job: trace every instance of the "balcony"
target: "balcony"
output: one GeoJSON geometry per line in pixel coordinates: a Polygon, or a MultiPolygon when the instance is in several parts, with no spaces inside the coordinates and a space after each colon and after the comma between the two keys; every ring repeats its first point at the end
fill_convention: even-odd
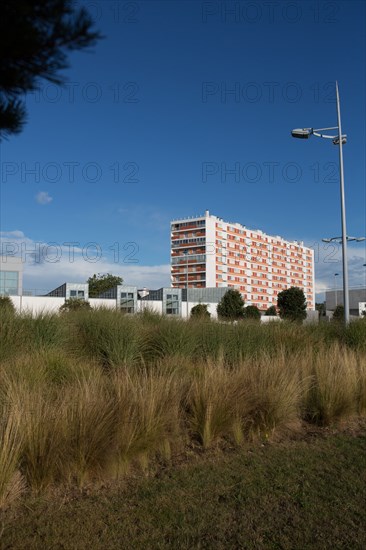
{"type": "Polygon", "coordinates": [[[206,261],[206,255],[204,254],[194,254],[188,255],[188,256],[177,253],[173,253],[171,258],[171,262],[172,266],[184,266],[188,264],[197,264],[204,265],[206,261]]]}

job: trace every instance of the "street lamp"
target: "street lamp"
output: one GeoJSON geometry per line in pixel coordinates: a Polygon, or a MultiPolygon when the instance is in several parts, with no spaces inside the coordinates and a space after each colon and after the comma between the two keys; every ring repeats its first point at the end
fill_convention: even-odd
{"type": "Polygon", "coordinates": [[[338,126],[334,127],[316,129],[312,128],[294,129],[291,133],[294,138],[309,139],[312,135],[323,138],[332,140],[334,145],[339,145],[340,184],[341,213],[342,235],[342,252],[343,274],[344,315],[345,324],[349,324],[349,297],[348,274],[347,249],[346,212],[345,204],[344,181],[343,152],[342,146],[346,143],[347,136],[342,134],[341,121],[340,102],[338,84],[336,81],[336,94],[337,112],[338,126]],[[338,130],[338,135],[332,135],[324,134],[321,132],[330,130],[338,130]]]}
{"type": "MultiPolygon", "coordinates": [[[[330,238],[324,238],[323,237],[322,242],[328,243],[335,242],[342,243],[342,237],[334,237],[330,238]]],[[[347,236],[346,238],[347,242],[352,241],[360,242],[366,240],[366,237],[355,237],[347,236]]]]}

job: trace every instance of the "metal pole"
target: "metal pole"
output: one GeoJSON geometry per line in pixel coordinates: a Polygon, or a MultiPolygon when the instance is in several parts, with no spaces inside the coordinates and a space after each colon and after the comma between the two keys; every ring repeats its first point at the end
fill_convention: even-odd
{"type": "Polygon", "coordinates": [[[188,320],[188,254],[187,256],[186,273],[186,316],[188,320]]]}
{"type": "Polygon", "coordinates": [[[337,283],[336,274],[334,275],[335,283],[335,307],[337,307],[337,283]]]}
{"type": "Polygon", "coordinates": [[[341,206],[342,234],[342,253],[343,275],[343,291],[344,313],[344,321],[346,325],[349,323],[349,297],[348,274],[347,244],[346,217],[345,197],[344,188],[344,174],[343,161],[342,138],[341,118],[340,107],[340,100],[339,95],[338,84],[336,81],[336,89],[337,111],[338,120],[339,140],[339,153],[340,175],[340,184],[341,206]]]}

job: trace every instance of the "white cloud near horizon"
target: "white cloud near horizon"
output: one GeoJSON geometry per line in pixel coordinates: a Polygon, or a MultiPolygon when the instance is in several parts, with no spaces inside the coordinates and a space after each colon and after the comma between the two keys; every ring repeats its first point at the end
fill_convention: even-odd
{"type": "MultiPolygon", "coordinates": [[[[343,282],[343,274],[342,251],[341,244],[335,244],[327,245],[320,243],[315,248],[315,285],[316,301],[323,301],[325,298],[325,292],[337,288],[342,290],[343,282]],[[339,273],[336,278],[334,273],[339,273]]],[[[349,243],[347,252],[348,260],[348,268],[349,288],[366,287],[366,267],[362,264],[366,264],[366,251],[365,244],[353,244],[349,243]]]]}
{"type": "Polygon", "coordinates": [[[21,230],[13,231],[0,233],[1,253],[20,256],[23,261],[23,288],[27,290],[49,291],[59,286],[65,282],[84,282],[95,273],[111,273],[122,277],[126,284],[154,289],[170,285],[170,264],[154,265],[142,265],[130,254],[125,254],[118,263],[109,258],[97,255],[98,250],[93,248],[86,250],[73,245],[37,242],[25,236],[21,230]]]}
{"type": "Polygon", "coordinates": [[[41,191],[37,193],[36,197],[35,197],[37,202],[42,205],[45,205],[50,203],[53,199],[49,194],[49,193],[45,191],[41,191]]]}
{"type": "MultiPolygon", "coordinates": [[[[137,261],[133,263],[127,261],[135,259],[128,249],[121,262],[116,262],[110,257],[104,257],[96,258],[92,248],[89,255],[80,247],[54,243],[37,242],[26,236],[22,230],[0,232],[1,254],[15,254],[22,257],[24,264],[24,289],[34,289],[48,291],[66,282],[84,282],[95,273],[110,273],[121,276],[126,284],[153,289],[170,286],[170,264],[142,265],[137,261]]],[[[325,290],[334,289],[337,282],[337,288],[342,289],[342,257],[341,244],[329,245],[319,242],[311,245],[315,252],[315,285],[316,301],[323,301],[325,290]],[[334,273],[340,273],[335,281],[334,273]]],[[[348,243],[349,288],[366,286],[366,268],[362,265],[366,263],[366,250],[365,243],[354,244],[348,243]]]]}

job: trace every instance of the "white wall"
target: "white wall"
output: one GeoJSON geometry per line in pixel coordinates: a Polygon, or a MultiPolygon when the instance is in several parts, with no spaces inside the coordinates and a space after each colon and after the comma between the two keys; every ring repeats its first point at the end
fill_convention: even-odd
{"type": "Polygon", "coordinates": [[[53,297],[31,296],[15,296],[11,298],[15,307],[18,312],[23,313],[29,313],[35,315],[42,313],[57,313],[65,301],[65,298],[53,297]]]}
{"type": "Polygon", "coordinates": [[[206,287],[216,287],[216,226],[216,220],[212,218],[206,216],[205,220],[206,228],[206,287]]]}
{"type": "MultiPolygon", "coordinates": [[[[58,313],[60,308],[65,302],[65,298],[61,297],[26,296],[10,296],[11,299],[17,311],[21,313],[29,313],[33,315],[36,315],[40,313],[58,313]]],[[[114,309],[116,306],[116,301],[108,299],[99,299],[93,298],[88,301],[93,308],[100,307],[104,307],[114,309]]]]}
{"type": "Polygon", "coordinates": [[[97,298],[91,298],[88,300],[92,308],[96,308],[101,307],[111,309],[116,309],[116,301],[115,299],[97,298]]]}
{"type": "Polygon", "coordinates": [[[163,310],[163,306],[162,301],[152,300],[145,300],[141,301],[138,301],[138,309],[141,313],[144,309],[151,311],[155,313],[162,314],[163,310]]]}
{"type": "MultiPolygon", "coordinates": [[[[217,317],[217,303],[203,303],[208,306],[207,309],[210,314],[212,319],[218,318],[217,317]]],[[[187,302],[182,302],[182,318],[187,318],[187,302]]],[[[191,311],[194,306],[198,305],[198,303],[196,302],[188,302],[188,318],[190,318],[191,311]]]]}
{"type": "Polygon", "coordinates": [[[279,316],[268,316],[262,315],[261,318],[261,322],[263,323],[267,323],[273,321],[279,321],[281,320],[279,316]]]}

